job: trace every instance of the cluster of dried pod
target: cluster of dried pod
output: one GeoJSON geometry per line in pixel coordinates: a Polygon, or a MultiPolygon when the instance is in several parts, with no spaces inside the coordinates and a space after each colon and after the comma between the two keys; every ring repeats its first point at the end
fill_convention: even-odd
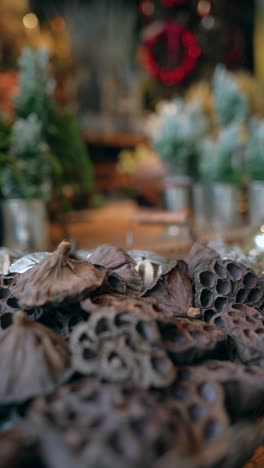
{"type": "Polygon", "coordinates": [[[222,260],[213,249],[196,244],[185,258],[168,263],[146,289],[133,259],[122,249],[109,245],[100,246],[85,260],[77,258],[68,242],[63,241],[54,252],[26,271],[2,276],[0,288],[0,452],[1,468],[22,468],[40,466],[46,468],[184,468],[242,467],[264,441],[264,293],[262,279],[247,267],[231,260],[222,260]]]}

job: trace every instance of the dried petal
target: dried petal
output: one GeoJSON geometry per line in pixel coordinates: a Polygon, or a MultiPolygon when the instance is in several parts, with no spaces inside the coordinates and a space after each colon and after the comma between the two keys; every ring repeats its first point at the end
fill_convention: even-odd
{"type": "Polygon", "coordinates": [[[129,255],[127,252],[120,248],[110,244],[104,244],[96,249],[89,257],[89,262],[95,265],[100,265],[105,267],[109,270],[112,270],[125,284],[127,288],[127,291],[133,292],[135,294],[139,294],[142,289],[143,283],[142,279],[139,273],[135,270],[136,263],[129,255]]]}
{"type": "Polygon", "coordinates": [[[174,315],[187,316],[188,309],[192,306],[193,298],[192,285],[188,274],[186,262],[180,260],[170,265],[167,271],[163,274],[152,288],[144,293],[144,297],[149,297],[154,298],[165,312],[172,312],[174,315]]]}
{"type": "Polygon", "coordinates": [[[62,382],[70,365],[70,353],[69,348],[64,339],[43,325],[35,323],[28,319],[26,314],[22,312],[18,312],[15,317],[13,325],[3,331],[0,335],[0,353],[2,357],[0,364],[0,402],[5,404],[11,402],[21,402],[34,396],[44,394],[53,390],[55,386],[62,382]]]}
{"type": "Polygon", "coordinates": [[[70,243],[62,241],[54,253],[45,258],[34,267],[18,276],[10,288],[12,294],[18,299],[20,307],[25,308],[31,308],[51,304],[60,304],[66,301],[75,301],[79,298],[87,295],[101,286],[106,276],[106,272],[98,269],[93,265],[86,261],[76,260],[69,258],[71,247],[70,243]]]}

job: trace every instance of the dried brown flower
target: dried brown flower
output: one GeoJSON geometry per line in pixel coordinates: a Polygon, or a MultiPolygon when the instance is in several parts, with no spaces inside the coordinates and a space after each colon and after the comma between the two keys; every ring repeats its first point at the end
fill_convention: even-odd
{"type": "Polygon", "coordinates": [[[71,244],[63,240],[54,253],[45,258],[35,266],[27,271],[19,275],[11,286],[11,292],[17,299],[21,308],[31,308],[51,304],[60,304],[66,301],[74,301],[87,295],[101,286],[106,276],[106,271],[101,271],[89,262],[85,261],[71,259],[69,255],[71,248],[71,244]]]}
{"type": "Polygon", "coordinates": [[[70,353],[69,348],[64,339],[51,330],[44,326],[29,320],[26,313],[22,312],[18,312],[15,316],[13,325],[0,333],[0,353],[2,357],[0,363],[0,403],[4,404],[12,402],[21,402],[31,397],[38,395],[45,394],[51,391],[64,380],[66,373],[70,365],[70,353]]]}
{"type": "Polygon", "coordinates": [[[188,309],[192,306],[193,298],[192,285],[189,277],[186,263],[182,259],[169,265],[153,287],[144,293],[144,297],[150,297],[155,299],[159,303],[161,310],[168,314],[169,313],[173,315],[187,316],[188,309]]]}
{"type": "Polygon", "coordinates": [[[112,271],[119,277],[126,286],[127,291],[138,295],[141,291],[143,286],[143,281],[139,273],[135,270],[136,263],[125,250],[110,244],[105,244],[100,246],[90,255],[89,260],[92,264],[97,265],[103,266],[112,271]]]}

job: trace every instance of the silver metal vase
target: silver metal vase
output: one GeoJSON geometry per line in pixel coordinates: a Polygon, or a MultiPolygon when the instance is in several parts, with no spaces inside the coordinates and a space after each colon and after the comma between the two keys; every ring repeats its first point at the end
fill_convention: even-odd
{"type": "Polygon", "coordinates": [[[48,240],[48,222],[47,218],[46,201],[39,199],[32,200],[16,199],[7,199],[2,202],[3,232],[3,242],[4,246],[14,249],[19,249],[25,251],[40,251],[46,249],[48,240]]]}

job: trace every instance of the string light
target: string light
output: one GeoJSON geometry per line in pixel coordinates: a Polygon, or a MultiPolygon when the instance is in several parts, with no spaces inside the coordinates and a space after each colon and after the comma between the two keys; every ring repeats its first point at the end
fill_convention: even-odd
{"type": "Polygon", "coordinates": [[[58,17],[54,17],[50,22],[51,28],[56,32],[62,32],[65,28],[65,21],[63,17],[57,16],[58,17]]]}
{"type": "Polygon", "coordinates": [[[208,30],[213,29],[215,25],[215,18],[211,16],[205,16],[207,17],[203,17],[201,22],[203,27],[208,30]]]}
{"type": "Polygon", "coordinates": [[[199,16],[208,16],[210,14],[211,8],[211,3],[209,1],[205,0],[200,0],[198,3],[197,8],[197,12],[199,16]]]}
{"type": "Polygon", "coordinates": [[[33,13],[28,13],[23,17],[22,21],[25,28],[30,29],[34,29],[38,27],[39,22],[37,16],[33,13]]]}

